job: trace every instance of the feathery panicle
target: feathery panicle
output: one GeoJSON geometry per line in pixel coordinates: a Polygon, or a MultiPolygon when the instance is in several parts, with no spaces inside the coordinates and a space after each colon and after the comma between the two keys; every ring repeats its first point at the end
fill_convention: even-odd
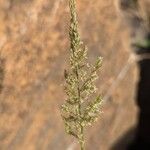
{"type": "Polygon", "coordinates": [[[101,66],[102,60],[101,56],[98,58],[94,65],[89,65],[87,62],[87,47],[83,45],[83,42],[81,42],[80,37],[78,30],[78,25],[75,0],[69,0],[70,14],[71,12],[70,28],[69,32],[70,38],[70,69],[69,71],[65,70],[64,75],[66,81],[65,86],[65,90],[67,97],[67,98],[65,102],[61,107],[62,117],[65,123],[66,132],[71,135],[78,139],[78,140],[80,144],[81,150],[85,150],[84,141],[84,127],[92,124],[92,122],[96,121],[99,115],[100,111],[101,102],[101,98],[102,97],[98,96],[92,101],[90,100],[92,93],[93,95],[96,91],[95,81],[98,77],[97,72],[101,66]]]}

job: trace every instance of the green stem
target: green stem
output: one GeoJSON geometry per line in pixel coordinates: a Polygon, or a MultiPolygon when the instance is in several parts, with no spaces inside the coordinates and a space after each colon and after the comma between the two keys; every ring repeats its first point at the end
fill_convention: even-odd
{"type": "MultiPolygon", "coordinates": [[[[72,53],[74,58],[76,57],[75,54],[79,47],[81,43],[80,38],[78,31],[77,12],[76,14],[76,1],[74,0],[69,0],[69,4],[70,8],[71,17],[70,34],[71,45],[72,53]]],[[[77,92],[78,92],[77,94],[79,102],[78,103],[77,114],[79,115],[80,119],[78,123],[78,124],[80,128],[77,130],[79,130],[78,134],[79,134],[78,138],[80,145],[81,150],[84,150],[85,149],[84,142],[84,131],[82,123],[82,121],[81,116],[82,118],[81,103],[82,103],[81,100],[80,82],[79,71],[79,63],[75,68],[75,75],[77,79],[78,83],[77,84],[77,92]]]]}
{"type": "Polygon", "coordinates": [[[81,124],[81,128],[80,137],[81,135],[80,140],[80,149],[83,150],[85,149],[84,140],[84,133],[83,126],[81,124]]]}
{"type": "MultiPolygon", "coordinates": [[[[78,86],[77,84],[78,88],[77,86],[78,94],[79,103],[78,106],[78,111],[80,118],[82,116],[81,107],[81,96],[79,82],[79,75],[78,71],[79,71],[78,67],[76,67],[76,74],[78,82],[78,86]]],[[[83,150],[85,149],[84,140],[84,130],[81,119],[79,123],[80,127],[79,140],[80,145],[80,149],[83,150]]]]}

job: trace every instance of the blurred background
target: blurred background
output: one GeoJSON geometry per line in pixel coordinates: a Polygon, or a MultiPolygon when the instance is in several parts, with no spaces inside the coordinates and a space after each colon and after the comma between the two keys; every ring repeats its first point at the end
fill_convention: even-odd
{"type": "MultiPolygon", "coordinates": [[[[69,39],[68,35],[69,23],[69,9],[67,0],[0,0],[0,150],[78,150],[79,148],[74,138],[67,135],[64,130],[64,125],[60,113],[60,107],[66,97],[62,86],[64,82],[63,74],[64,70],[67,66],[69,54],[69,39]]],[[[98,91],[104,98],[105,103],[102,108],[103,114],[101,114],[99,121],[87,129],[86,140],[87,138],[86,146],[87,150],[109,150],[126,132],[135,126],[137,110],[135,103],[135,95],[136,85],[138,78],[138,72],[136,64],[130,57],[131,53],[129,45],[129,28],[123,24],[120,18],[120,14],[116,7],[116,0],[104,0],[78,0],[77,4],[81,37],[84,42],[89,48],[88,55],[92,62],[99,55],[104,58],[102,69],[99,73],[100,78],[97,83],[98,91]]]]}

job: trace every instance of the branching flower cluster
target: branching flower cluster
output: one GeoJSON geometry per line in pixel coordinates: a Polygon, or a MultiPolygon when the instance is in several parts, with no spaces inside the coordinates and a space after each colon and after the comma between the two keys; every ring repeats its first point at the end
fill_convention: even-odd
{"type": "Polygon", "coordinates": [[[97,120],[98,117],[100,113],[101,99],[99,95],[95,97],[92,101],[93,95],[96,91],[95,81],[98,77],[97,72],[101,66],[102,60],[101,56],[97,59],[94,65],[91,65],[87,63],[87,50],[86,46],[84,46],[80,39],[80,36],[78,30],[78,25],[75,0],[70,0],[69,3],[70,10],[71,16],[71,21],[69,34],[70,36],[70,70],[68,71],[65,70],[64,74],[66,82],[65,85],[65,91],[67,95],[67,98],[65,102],[62,106],[61,109],[62,117],[65,123],[66,132],[71,135],[77,138],[80,144],[81,150],[84,150],[84,130],[86,126],[90,125],[97,120]]]}

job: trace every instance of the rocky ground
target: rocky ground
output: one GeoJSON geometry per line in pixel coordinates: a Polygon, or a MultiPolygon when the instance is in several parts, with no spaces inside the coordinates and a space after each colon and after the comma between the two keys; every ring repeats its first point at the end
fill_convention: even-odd
{"type": "MultiPolygon", "coordinates": [[[[77,150],[79,149],[73,138],[65,134],[64,130],[64,126],[61,118],[59,109],[65,98],[62,84],[64,84],[63,71],[67,66],[69,47],[68,35],[69,19],[69,12],[67,0],[0,0],[0,90],[0,150],[77,150]]],[[[115,142],[123,136],[136,122],[136,114],[137,110],[135,106],[135,86],[137,79],[137,69],[134,62],[128,60],[130,53],[128,33],[128,29],[119,19],[120,15],[115,6],[115,1],[109,0],[105,1],[89,0],[78,1],[78,5],[80,32],[83,40],[89,49],[89,53],[90,61],[93,61],[97,56],[101,55],[104,59],[102,68],[99,74],[98,87],[99,91],[107,100],[103,107],[103,113],[98,122],[88,129],[87,138],[87,150],[109,150],[115,142]]]]}

